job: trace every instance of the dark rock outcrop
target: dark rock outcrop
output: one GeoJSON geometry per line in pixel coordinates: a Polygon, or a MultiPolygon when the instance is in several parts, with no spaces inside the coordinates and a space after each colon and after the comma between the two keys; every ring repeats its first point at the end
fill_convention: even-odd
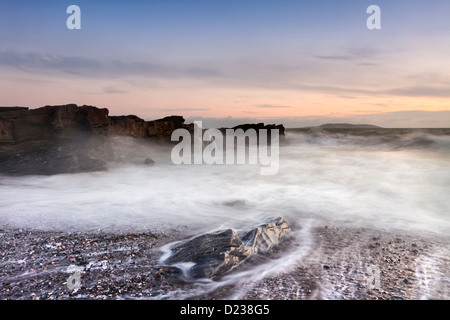
{"type": "Polygon", "coordinates": [[[185,120],[182,116],[169,116],[158,120],[148,121],[149,128],[148,131],[148,135],[151,137],[171,137],[173,131],[177,129],[185,129],[192,133],[194,129],[194,124],[187,124],[189,125],[184,124],[185,120]]]}
{"type": "Polygon", "coordinates": [[[248,231],[241,232],[237,232],[231,229],[201,235],[185,241],[180,242],[171,248],[172,254],[163,262],[168,265],[176,267],[188,263],[195,263],[187,272],[187,276],[196,279],[205,278],[216,279],[242,262],[251,255],[266,252],[276,245],[287,235],[291,232],[291,229],[282,217],[278,217],[258,226],[248,231]]]}
{"type": "Polygon", "coordinates": [[[60,106],[48,106],[31,110],[27,108],[0,108],[0,172],[14,175],[39,174],[47,175],[52,174],[104,170],[107,162],[92,156],[92,151],[104,142],[104,136],[109,133],[110,123],[107,109],[101,109],[91,106],[79,106],[72,104],[60,106]]]}
{"type": "Polygon", "coordinates": [[[109,116],[109,109],[90,106],[78,106],[74,104],[57,106],[47,106],[31,110],[25,107],[6,107],[0,108],[0,173],[18,175],[41,174],[45,175],[103,170],[107,168],[107,163],[113,156],[114,152],[111,148],[111,144],[105,144],[106,137],[123,136],[141,138],[169,138],[174,129],[184,128],[191,130],[192,126],[184,124],[184,118],[179,116],[173,116],[158,120],[146,121],[135,116],[125,116],[117,117],[109,116]]]}
{"type": "Polygon", "coordinates": [[[146,121],[134,115],[130,115],[128,116],[111,116],[110,118],[112,122],[111,133],[119,135],[130,135],[139,138],[153,137],[160,138],[170,138],[173,131],[180,128],[186,129],[193,133],[193,125],[188,125],[184,124],[185,119],[180,116],[172,116],[161,119],[150,121],[146,121]]]}
{"type": "Polygon", "coordinates": [[[85,106],[79,107],[73,104],[61,106],[47,106],[40,108],[30,110],[26,108],[22,108],[13,110],[0,108],[0,143],[19,143],[39,140],[72,139],[82,133],[107,134],[111,124],[107,109],[101,109],[91,106],[85,106]]]}
{"type": "Polygon", "coordinates": [[[146,121],[134,115],[130,115],[126,116],[111,116],[110,118],[112,123],[111,130],[114,134],[121,135],[130,135],[134,137],[142,138],[147,136],[148,126],[146,121]]]}
{"type": "Polygon", "coordinates": [[[165,262],[166,264],[177,266],[177,264],[191,262],[196,263],[189,269],[188,276],[196,279],[203,278],[214,278],[230,270],[233,266],[242,261],[250,255],[250,251],[244,247],[236,232],[228,228],[227,230],[203,235],[182,243],[171,249],[173,253],[165,262]]]}
{"type": "Polygon", "coordinates": [[[29,110],[29,108],[27,107],[20,107],[14,106],[16,107],[0,107],[0,112],[19,111],[22,110],[29,110]]]}
{"type": "MultiPolygon", "coordinates": [[[[185,124],[185,119],[180,116],[172,116],[150,121],[146,121],[134,115],[120,116],[109,116],[109,109],[83,105],[68,104],[59,106],[47,106],[35,109],[30,109],[26,107],[0,107],[0,173],[18,175],[41,174],[45,175],[91,171],[106,170],[109,161],[116,159],[123,160],[127,155],[121,155],[120,147],[111,143],[115,137],[130,137],[143,140],[170,142],[171,134],[177,129],[186,129],[193,134],[195,124],[185,124]]],[[[232,128],[245,130],[252,129],[267,129],[269,134],[271,129],[279,129],[280,136],[284,135],[284,127],[280,125],[267,125],[261,124],[246,124],[232,128]]],[[[144,163],[151,166],[150,160],[144,163]]]]}

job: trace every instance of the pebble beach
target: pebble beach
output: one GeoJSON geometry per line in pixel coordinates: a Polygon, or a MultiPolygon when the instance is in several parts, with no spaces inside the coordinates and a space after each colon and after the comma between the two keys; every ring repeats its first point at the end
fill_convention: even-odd
{"type": "Polygon", "coordinates": [[[427,234],[414,235],[403,232],[386,232],[364,228],[346,228],[342,226],[322,225],[310,230],[312,242],[307,252],[287,269],[244,281],[226,281],[227,277],[242,274],[249,274],[269,261],[279,259],[292,247],[299,245],[298,239],[287,239],[267,254],[253,256],[224,276],[225,281],[205,283],[186,280],[177,268],[164,266],[160,263],[161,249],[167,243],[185,238],[184,232],[175,229],[157,233],[150,232],[121,234],[96,232],[80,233],[11,229],[5,226],[0,230],[0,300],[114,300],[118,299],[171,300],[196,299],[201,300],[220,299],[269,300],[381,300],[450,299],[450,258],[449,238],[441,235],[427,234]],[[74,280],[74,270],[78,270],[78,280],[74,280]]]}

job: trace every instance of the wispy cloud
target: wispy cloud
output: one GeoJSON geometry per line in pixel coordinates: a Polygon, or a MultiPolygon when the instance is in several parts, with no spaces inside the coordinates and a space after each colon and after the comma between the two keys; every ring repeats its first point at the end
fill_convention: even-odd
{"type": "Polygon", "coordinates": [[[267,104],[264,104],[262,105],[257,105],[258,108],[275,109],[279,109],[294,108],[291,106],[274,105],[267,104]]]}
{"type": "Polygon", "coordinates": [[[358,66],[376,66],[380,64],[375,63],[363,62],[361,63],[357,63],[358,66]]]}
{"type": "Polygon", "coordinates": [[[437,87],[423,86],[415,86],[413,87],[396,88],[385,91],[385,93],[392,95],[400,96],[417,97],[433,97],[446,98],[450,98],[450,86],[443,87],[441,86],[437,87]]]}
{"type": "MultiPolygon", "coordinates": [[[[410,76],[403,76],[405,87],[398,86],[399,81],[391,83],[391,87],[383,82],[383,87],[373,87],[373,77],[382,77],[382,73],[371,74],[370,82],[360,77],[355,69],[350,70],[348,65],[344,66],[339,63],[333,63],[325,68],[321,62],[315,59],[277,62],[261,60],[255,61],[248,60],[244,65],[238,61],[217,61],[213,63],[194,63],[180,62],[174,63],[154,61],[143,61],[99,60],[91,58],[38,53],[34,52],[23,53],[12,51],[0,51],[0,66],[14,68],[38,75],[60,76],[65,78],[69,75],[76,77],[94,79],[106,79],[126,77],[137,78],[137,83],[143,78],[169,80],[189,80],[202,81],[209,86],[228,88],[255,88],[271,90],[281,90],[300,91],[343,96],[392,96],[415,97],[446,98],[450,97],[450,82],[445,74],[437,73],[420,73],[410,76]],[[355,76],[350,78],[347,73],[354,72],[355,76]]],[[[354,61],[356,69],[360,65],[372,65],[374,58],[383,55],[382,51],[370,48],[349,48],[341,53],[328,55],[318,54],[313,57],[320,60],[341,61],[354,61]]],[[[103,89],[103,93],[110,94],[116,94],[127,93],[123,88],[113,85],[103,89]]],[[[292,106],[263,104],[256,107],[270,109],[283,109],[292,108],[292,106]]],[[[392,79],[399,79],[399,75],[393,74],[392,79]]]]}
{"type": "Polygon", "coordinates": [[[350,48],[346,49],[343,53],[333,54],[320,54],[314,55],[315,58],[325,60],[335,60],[350,61],[371,58],[378,56],[383,53],[379,50],[374,48],[367,47],[369,48],[350,48]]]}
{"type": "Polygon", "coordinates": [[[84,69],[101,69],[103,65],[100,61],[93,59],[79,57],[44,54],[33,52],[23,53],[23,54],[11,51],[5,51],[0,53],[0,65],[18,68],[34,68],[47,69],[60,70],[73,69],[77,70],[84,69]]]}
{"type": "Polygon", "coordinates": [[[346,61],[355,59],[354,57],[347,55],[315,55],[314,57],[318,59],[329,60],[344,60],[346,61]]]}
{"type": "Polygon", "coordinates": [[[104,93],[109,94],[124,94],[130,92],[125,90],[120,89],[116,89],[118,88],[112,86],[108,86],[108,87],[103,88],[104,93]]]}
{"type": "Polygon", "coordinates": [[[20,53],[12,51],[4,51],[0,53],[0,65],[20,69],[29,72],[59,72],[63,74],[70,74],[82,76],[96,77],[125,76],[130,75],[171,79],[178,78],[206,79],[224,77],[220,71],[210,68],[194,65],[171,65],[167,64],[137,61],[130,61],[125,62],[117,60],[109,61],[102,61],[94,59],[72,56],[67,56],[37,53],[37,52],[20,53]]]}
{"type": "Polygon", "coordinates": [[[206,111],[211,109],[209,108],[183,108],[179,107],[181,108],[162,108],[157,110],[169,112],[188,111],[206,111]]]}

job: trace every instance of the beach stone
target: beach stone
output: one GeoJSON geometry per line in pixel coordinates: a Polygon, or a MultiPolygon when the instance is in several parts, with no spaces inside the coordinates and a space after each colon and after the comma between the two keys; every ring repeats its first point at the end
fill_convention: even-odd
{"type": "Polygon", "coordinates": [[[144,162],[145,165],[154,165],[155,163],[155,161],[150,158],[146,158],[144,162]]]}
{"type": "Polygon", "coordinates": [[[172,248],[172,255],[166,261],[167,264],[176,266],[177,264],[191,262],[196,264],[189,269],[189,276],[193,278],[214,278],[223,273],[229,270],[235,265],[251,254],[243,245],[236,232],[230,229],[226,230],[202,235],[181,243],[172,248]]]}
{"type": "Polygon", "coordinates": [[[246,247],[253,253],[264,252],[269,250],[275,245],[279,243],[279,241],[292,231],[289,226],[282,217],[278,217],[267,222],[251,230],[242,236],[241,239],[246,247]]]}
{"type": "Polygon", "coordinates": [[[190,263],[194,263],[187,272],[187,276],[196,279],[204,278],[215,279],[227,272],[242,262],[251,255],[259,253],[266,252],[281,241],[283,237],[290,233],[291,229],[281,216],[268,221],[250,230],[239,233],[231,229],[204,234],[179,243],[171,248],[172,254],[163,262],[169,265],[182,268],[190,263]]]}

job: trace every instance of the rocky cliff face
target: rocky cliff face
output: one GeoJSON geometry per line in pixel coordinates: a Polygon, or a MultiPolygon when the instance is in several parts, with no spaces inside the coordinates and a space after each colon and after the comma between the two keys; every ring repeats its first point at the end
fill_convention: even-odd
{"type": "Polygon", "coordinates": [[[169,139],[174,129],[183,128],[192,130],[192,126],[184,124],[184,117],[174,116],[152,121],[145,121],[135,116],[122,116],[118,117],[110,116],[108,109],[102,109],[92,106],[79,106],[72,104],[59,106],[47,106],[32,110],[22,107],[12,107],[0,108],[0,173],[20,175],[27,174],[47,174],[70,173],[88,171],[95,171],[105,169],[108,159],[114,156],[114,150],[105,143],[108,137],[123,136],[138,138],[158,138],[169,139]]]}
{"type": "Polygon", "coordinates": [[[108,134],[111,121],[108,116],[108,110],[89,106],[85,106],[79,107],[74,104],[61,106],[47,106],[32,110],[25,108],[0,108],[0,143],[19,143],[38,140],[67,139],[73,138],[74,134],[83,133],[108,134]]]}
{"type": "MultiPolygon", "coordinates": [[[[109,161],[116,159],[121,161],[129,156],[115,142],[117,137],[127,137],[145,141],[169,141],[174,130],[182,128],[194,133],[194,124],[185,124],[185,119],[180,116],[171,116],[151,121],[146,121],[134,115],[120,116],[109,116],[109,109],[83,105],[68,104],[59,106],[47,106],[35,109],[29,109],[25,107],[0,107],[0,173],[16,175],[41,174],[48,175],[53,174],[105,170],[109,161]]],[[[245,124],[232,129],[253,129],[279,129],[280,135],[284,135],[284,126],[266,125],[262,124],[245,124]]],[[[141,163],[151,164],[154,162],[149,158],[145,157],[141,163]]]]}
{"type": "Polygon", "coordinates": [[[173,131],[180,128],[186,129],[192,132],[193,130],[193,124],[189,125],[184,125],[184,118],[180,116],[172,116],[157,120],[151,121],[146,121],[134,115],[128,116],[114,116],[110,117],[112,122],[111,129],[111,133],[119,135],[130,135],[134,137],[141,138],[149,137],[166,138],[170,137],[173,131]]]}
{"type": "Polygon", "coordinates": [[[47,106],[32,110],[21,107],[8,107],[0,108],[0,143],[19,143],[34,140],[40,140],[60,138],[61,139],[70,139],[81,133],[86,133],[98,135],[119,135],[130,136],[138,138],[153,137],[170,137],[172,133],[175,129],[182,128],[192,130],[193,126],[184,124],[184,118],[180,116],[172,116],[157,120],[151,121],[146,121],[134,115],[124,116],[109,116],[109,111],[105,108],[101,109],[93,106],[79,106],[72,104],[59,106],[47,106]]]}

